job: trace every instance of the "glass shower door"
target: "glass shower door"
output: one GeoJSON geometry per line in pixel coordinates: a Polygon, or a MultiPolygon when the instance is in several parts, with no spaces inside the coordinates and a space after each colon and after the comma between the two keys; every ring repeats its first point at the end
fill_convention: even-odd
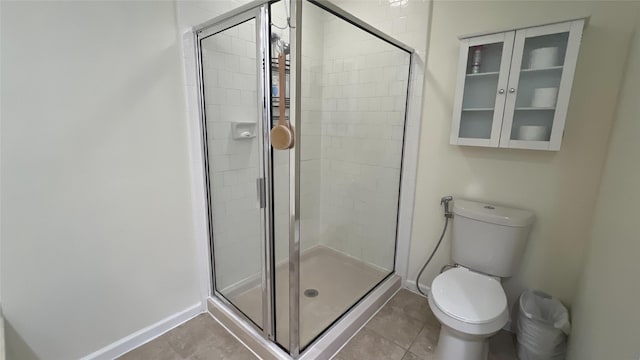
{"type": "Polygon", "coordinates": [[[302,351],[394,271],[398,211],[409,72],[411,53],[357,25],[324,7],[324,3],[302,1],[298,72],[301,87],[294,95],[298,97],[299,117],[296,122],[300,140],[296,159],[299,175],[299,190],[296,195],[299,202],[299,281],[298,301],[299,307],[299,346],[302,351]]]}
{"type": "Polygon", "coordinates": [[[263,289],[265,221],[264,203],[262,199],[264,172],[262,161],[262,139],[259,61],[258,20],[259,12],[253,11],[206,30],[209,34],[200,34],[201,67],[204,121],[203,120],[209,208],[210,233],[215,291],[239,310],[256,325],[262,329],[264,320],[263,303],[263,289]]]}

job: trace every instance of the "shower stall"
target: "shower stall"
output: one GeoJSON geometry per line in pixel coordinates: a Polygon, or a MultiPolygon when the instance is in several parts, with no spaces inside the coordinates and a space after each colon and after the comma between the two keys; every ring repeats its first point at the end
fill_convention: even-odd
{"type": "Polygon", "coordinates": [[[412,49],[352,16],[329,2],[310,0],[272,1],[258,0],[194,28],[208,217],[212,287],[210,306],[213,314],[231,321],[230,328],[242,329],[252,338],[244,342],[260,344],[273,355],[284,354],[293,358],[326,356],[317,345],[343,334],[351,335],[359,326],[344,321],[375,310],[400,285],[395,266],[406,115],[412,49]],[[284,150],[272,143],[271,129],[279,124],[288,127],[293,137],[293,147],[284,150]]]}

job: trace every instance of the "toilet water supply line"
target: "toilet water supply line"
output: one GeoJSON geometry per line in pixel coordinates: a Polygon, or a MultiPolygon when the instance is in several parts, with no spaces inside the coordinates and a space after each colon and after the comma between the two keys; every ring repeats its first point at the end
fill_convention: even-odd
{"type": "Polygon", "coordinates": [[[449,220],[453,218],[453,214],[449,208],[449,203],[453,200],[453,196],[445,196],[441,198],[440,205],[444,205],[444,212],[445,222],[443,230],[439,239],[435,247],[431,253],[427,261],[425,262],[417,276],[416,281],[416,286],[419,293],[425,296],[428,296],[421,290],[419,281],[424,271],[428,265],[431,261],[439,247],[443,239],[446,232],[449,220]]]}

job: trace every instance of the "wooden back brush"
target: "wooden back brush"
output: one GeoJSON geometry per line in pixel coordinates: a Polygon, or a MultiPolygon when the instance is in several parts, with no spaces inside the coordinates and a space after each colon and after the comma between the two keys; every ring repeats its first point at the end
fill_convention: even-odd
{"type": "Polygon", "coordinates": [[[285,85],[286,81],[285,66],[285,55],[281,53],[278,57],[279,89],[279,117],[278,124],[271,129],[270,136],[271,143],[274,149],[284,150],[292,148],[294,144],[294,135],[293,130],[286,120],[286,97],[285,85]]]}

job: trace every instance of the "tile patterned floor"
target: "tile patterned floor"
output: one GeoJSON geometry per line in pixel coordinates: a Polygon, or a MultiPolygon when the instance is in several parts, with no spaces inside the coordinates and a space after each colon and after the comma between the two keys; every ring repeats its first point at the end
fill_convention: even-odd
{"type": "Polygon", "coordinates": [[[336,356],[336,360],[374,359],[405,360],[421,359],[426,360],[434,359],[433,354],[438,338],[440,326],[438,321],[429,309],[426,299],[411,292],[403,289],[394,296],[336,356]]]}
{"type": "Polygon", "coordinates": [[[121,360],[182,360],[186,359],[201,360],[253,360],[258,358],[207,313],[200,315],[170,331],[150,342],[120,357],[121,360]]]}
{"type": "MultiPolygon", "coordinates": [[[[436,360],[434,352],[439,337],[440,325],[428,306],[427,299],[402,288],[367,324],[363,329],[352,338],[334,358],[334,360],[359,360],[363,359],[374,360],[436,360]]],[[[491,339],[489,360],[516,360],[514,341],[512,334],[502,331],[491,339]]]]}
{"type": "MultiPolygon", "coordinates": [[[[425,298],[404,289],[399,292],[339,351],[333,360],[435,360],[434,350],[437,343],[440,325],[430,310],[425,298]]],[[[247,348],[229,333],[208,314],[202,314],[156,339],[122,356],[121,360],[140,360],[144,359],[165,360],[241,360],[258,359],[247,348]]],[[[507,332],[502,331],[491,339],[489,360],[516,360],[513,336],[507,332]]]]}

